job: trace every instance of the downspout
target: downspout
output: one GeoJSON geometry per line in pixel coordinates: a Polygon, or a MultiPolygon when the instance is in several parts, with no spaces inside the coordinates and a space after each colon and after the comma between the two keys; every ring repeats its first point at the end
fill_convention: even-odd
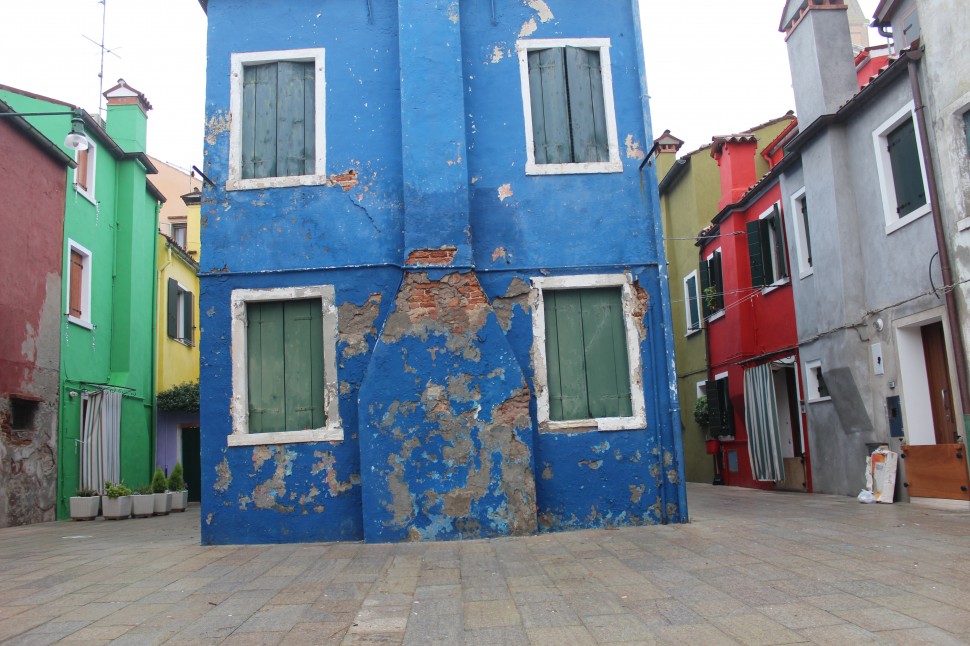
{"type": "Polygon", "coordinates": [[[152,262],[154,266],[152,286],[152,299],[154,314],[151,318],[151,343],[150,394],[151,430],[150,447],[149,480],[154,471],[156,461],[157,429],[157,408],[156,395],[157,379],[158,327],[157,323],[158,311],[158,283],[160,274],[158,270],[158,244],[159,234],[158,225],[161,205],[156,199],[153,232],[153,245],[152,262]]]}
{"type": "Polygon", "coordinates": [[[967,362],[954,291],[950,288],[953,284],[949,254],[946,244],[945,231],[938,196],[938,189],[935,176],[935,169],[924,114],[925,107],[922,100],[918,76],[917,64],[923,55],[922,49],[906,52],[908,71],[915,111],[917,128],[924,157],[932,216],[940,260],[944,289],[946,316],[955,357],[957,384],[963,416],[963,437],[965,442],[970,430],[970,392],[967,381],[967,362]]]}

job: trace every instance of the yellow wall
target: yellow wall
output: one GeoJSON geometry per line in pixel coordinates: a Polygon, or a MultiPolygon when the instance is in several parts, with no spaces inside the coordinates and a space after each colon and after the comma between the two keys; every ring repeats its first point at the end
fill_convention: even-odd
{"type": "MultiPolygon", "coordinates": [[[[197,275],[197,267],[187,256],[163,235],[159,235],[158,277],[159,283],[156,313],[157,317],[157,391],[161,392],[181,383],[198,381],[199,377],[200,354],[198,345],[199,339],[199,283],[197,275]],[[170,338],[167,333],[168,279],[173,278],[193,293],[193,344],[190,346],[170,338]]],[[[198,238],[198,219],[199,207],[195,205],[196,238],[198,238]]],[[[192,219],[190,210],[190,223],[192,219]]]]}

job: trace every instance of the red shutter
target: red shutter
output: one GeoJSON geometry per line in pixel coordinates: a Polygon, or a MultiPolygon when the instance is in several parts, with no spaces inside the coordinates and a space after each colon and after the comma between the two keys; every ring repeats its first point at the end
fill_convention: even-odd
{"type": "Polygon", "coordinates": [[[79,150],[77,153],[77,166],[75,170],[75,180],[76,184],[81,190],[86,191],[88,190],[88,150],[79,150]]]}

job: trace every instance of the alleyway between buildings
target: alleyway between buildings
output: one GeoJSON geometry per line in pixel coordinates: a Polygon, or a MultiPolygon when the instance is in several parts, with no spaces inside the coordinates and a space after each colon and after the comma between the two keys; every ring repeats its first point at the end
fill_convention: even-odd
{"type": "Polygon", "coordinates": [[[551,645],[676,643],[680,644],[899,643],[970,643],[970,513],[965,509],[904,504],[863,506],[851,498],[689,485],[691,524],[587,531],[464,542],[380,545],[349,543],[199,547],[198,506],[184,514],[141,520],[48,523],[0,530],[0,642],[14,644],[82,643],[145,644],[440,644],[551,645]]]}

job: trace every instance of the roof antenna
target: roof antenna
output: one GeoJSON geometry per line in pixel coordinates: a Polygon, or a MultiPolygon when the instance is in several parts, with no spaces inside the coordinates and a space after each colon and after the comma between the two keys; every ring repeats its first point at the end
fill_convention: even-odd
{"type": "Polygon", "coordinates": [[[109,49],[105,47],[106,3],[107,0],[98,0],[98,3],[102,5],[103,9],[101,39],[100,43],[87,36],[82,34],[83,37],[101,49],[100,60],[99,83],[98,106],[98,117],[100,122],[104,124],[103,105],[103,88],[104,66],[105,53],[109,53],[118,58],[122,58],[114,51],[121,48],[109,49]]]}

